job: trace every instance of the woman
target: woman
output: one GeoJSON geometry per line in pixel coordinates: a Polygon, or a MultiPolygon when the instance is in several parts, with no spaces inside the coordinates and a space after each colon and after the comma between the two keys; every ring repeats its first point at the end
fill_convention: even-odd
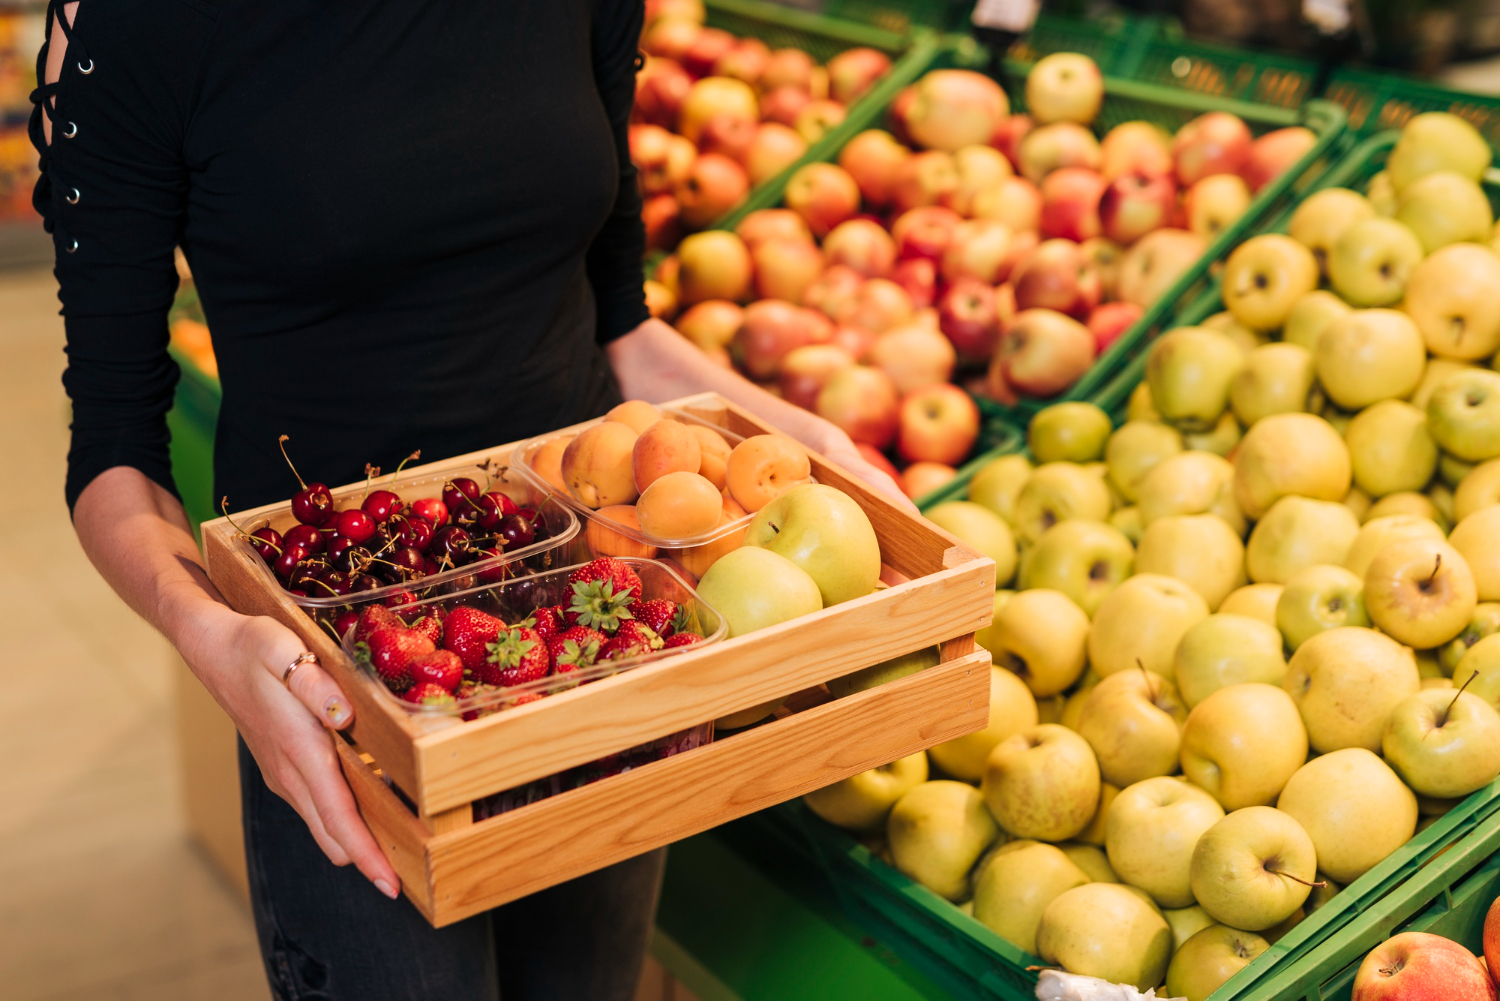
{"type": "Polygon", "coordinates": [[[239,729],[246,842],[257,926],[269,978],[278,998],[629,998],[639,971],[663,859],[656,852],[436,932],[399,895],[399,879],[364,826],[337,765],[328,729],[349,726],[352,711],[333,680],[314,663],[286,672],[304,648],[285,626],[229,610],[207,578],[170,474],[165,420],[178,372],[165,351],[177,245],[190,260],[214,339],[224,393],[215,452],[217,491],[241,509],[285,498],[296,488],[275,447],[289,433],[301,470],[329,484],[357,480],[366,461],[389,468],[417,447],[430,456],[458,454],[591,418],[625,397],[660,401],[703,389],[724,393],[899,497],[838,430],[714,366],[644,308],[639,270],[644,238],[626,136],[642,12],[640,0],[282,2],[259,6],[225,0],[52,0],[31,132],[44,163],[34,202],[53,233],[70,360],[64,379],[75,409],[66,494],[83,547],[113,588],[169,638],[239,729]]]}

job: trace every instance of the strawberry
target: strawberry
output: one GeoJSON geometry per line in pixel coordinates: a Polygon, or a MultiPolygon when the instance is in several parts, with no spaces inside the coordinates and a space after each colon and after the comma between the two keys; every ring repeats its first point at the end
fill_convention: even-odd
{"type": "Polygon", "coordinates": [[[664,640],[663,649],[672,649],[692,645],[703,641],[703,637],[695,633],[689,632],[675,632],[664,640]]]}
{"type": "Polygon", "coordinates": [[[488,645],[487,661],[478,674],[481,681],[507,687],[544,677],[551,669],[551,659],[545,642],[533,628],[517,626],[499,634],[496,641],[488,645]]]}
{"type": "Polygon", "coordinates": [[[673,632],[680,613],[679,607],[674,603],[665,599],[638,600],[631,609],[634,618],[650,628],[659,636],[665,638],[673,632]]]}
{"type": "Polygon", "coordinates": [[[425,635],[403,628],[387,627],[374,630],[367,639],[356,646],[356,651],[367,657],[372,667],[389,688],[398,694],[411,687],[413,680],[411,664],[414,659],[422,655],[433,652],[434,644],[425,635]]]}
{"type": "Polygon", "coordinates": [[[388,608],[380,605],[372,605],[365,608],[359,617],[353,638],[357,643],[367,639],[371,633],[380,628],[388,627],[403,628],[404,624],[397,615],[388,608]]]}
{"type": "Polygon", "coordinates": [[[552,638],[568,626],[562,606],[545,606],[535,609],[530,618],[533,627],[544,639],[550,642],[552,638]]]}
{"type": "Polygon", "coordinates": [[[598,659],[602,661],[609,660],[618,660],[645,655],[652,652],[649,645],[627,637],[617,637],[611,639],[601,648],[598,659]]]}
{"type": "Polygon", "coordinates": [[[418,618],[410,625],[413,630],[423,633],[436,644],[441,644],[443,636],[443,623],[440,617],[429,613],[418,618]]]}
{"type": "Polygon", "coordinates": [[[642,593],[641,579],[628,565],[611,557],[601,557],[575,571],[569,578],[573,593],[566,615],[569,624],[589,626],[607,632],[615,630],[619,622],[633,617],[630,607],[642,593]]]}
{"type": "Polygon", "coordinates": [[[505,624],[499,619],[475,608],[459,607],[450,612],[444,624],[443,648],[457,654],[466,670],[478,676],[488,663],[488,648],[497,638],[505,624]]]}
{"type": "Polygon", "coordinates": [[[462,662],[456,654],[447,650],[434,650],[433,652],[419,656],[410,663],[414,686],[419,687],[425,683],[434,684],[451,693],[462,683],[464,672],[462,662]]]}
{"type": "Polygon", "coordinates": [[[612,638],[644,646],[648,650],[657,650],[663,648],[663,640],[654,630],[640,621],[630,620],[620,624],[612,638]]]}
{"type": "Polygon", "coordinates": [[[511,708],[540,700],[543,696],[542,692],[529,692],[519,694],[511,698],[507,703],[507,707],[511,708]]]}
{"type": "Polygon", "coordinates": [[[452,693],[439,685],[428,682],[424,682],[414,685],[402,696],[406,701],[421,705],[435,706],[450,705],[456,704],[456,699],[452,693]]]}
{"type": "Polygon", "coordinates": [[[585,626],[574,626],[548,640],[549,651],[554,661],[554,668],[557,673],[563,673],[591,666],[596,662],[600,649],[608,641],[604,634],[585,626]]]}
{"type": "Polygon", "coordinates": [[[613,557],[606,556],[597,558],[572,573],[568,581],[573,585],[609,582],[613,587],[613,593],[617,595],[629,595],[628,603],[642,596],[643,590],[640,578],[627,564],[613,557]]]}

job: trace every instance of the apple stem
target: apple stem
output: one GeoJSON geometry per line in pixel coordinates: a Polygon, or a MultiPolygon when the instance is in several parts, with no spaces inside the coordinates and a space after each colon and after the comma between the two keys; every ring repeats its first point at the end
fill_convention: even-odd
{"type": "Polygon", "coordinates": [[[279,436],[278,445],[285,461],[298,480],[300,486],[306,490],[306,484],[287,454],[285,447],[285,442],[289,440],[289,435],[283,434],[279,436]]]}
{"type": "Polygon", "coordinates": [[[1282,870],[1272,869],[1268,867],[1266,871],[1273,874],[1283,876],[1303,885],[1313,888],[1326,888],[1327,884],[1326,880],[1320,881],[1308,881],[1282,870]]]}
{"type": "Polygon", "coordinates": [[[366,462],[365,469],[367,476],[367,480],[365,489],[361,499],[361,504],[368,497],[370,490],[373,477],[380,474],[380,469],[366,462]]]}
{"type": "Polygon", "coordinates": [[[1431,586],[1441,568],[1441,552],[1435,555],[1435,563],[1433,571],[1423,584],[1423,588],[1425,589],[1431,586]]]}
{"type": "Polygon", "coordinates": [[[282,549],[269,541],[247,532],[230,517],[227,507],[227,495],[221,498],[221,506],[224,516],[239,535],[253,545],[264,544],[276,550],[278,554],[282,552],[282,549]]]}
{"type": "Polygon", "coordinates": [[[1142,660],[1137,656],[1136,661],[1138,667],[1142,673],[1146,683],[1148,693],[1150,700],[1154,703],[1157,697],[1157,693],[1151,679],[1149,671],[1145,668],[1142,660]]]}
{"type": "Polygon", "coordinates": [[[1477,671],[1470,675],[1455,693],[1454,697],[1443,711],[1436,722],[1438,728],[1445,726],[1453,709],[1459,698],[1467,688],[1478,676],[1477,671]]]}
{"type": "Polygon", "coordinates": [[[398,466],[392,476],[392,482],[393,487],[396,480],[404,467],[408,462],[417,461],[420,457],[420,450],[416,450],[404,459],[398,466]]]}

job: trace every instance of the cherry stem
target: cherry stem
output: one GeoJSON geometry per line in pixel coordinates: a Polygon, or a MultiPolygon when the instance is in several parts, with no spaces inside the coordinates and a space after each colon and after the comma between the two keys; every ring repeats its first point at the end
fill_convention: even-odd
{"type": "Polygon", "coordinates": [[[307,578],[312,581],[312,582],[324,587],[331,595],[340,596],[339,592],[330,585],[320,579],[314,578],[307,578]]]}
{"type": "Polygon", "coordinates": [[[284,459],[293,473],[298,480],[301,487],[306,490],[306,484],[287,454],[285,444],[289,439],[289,435],[283,434],[279,436],[278,444],[284,459]]]}
{"type": "Polygon", "coordinates": [[[1435,563],[1434,568],[1430,576],[1424,581],[1423,585],[1424,589],[1431,586],[1439,572],[1441,567],[1441,552],[1435,555],[1435,563]]]}
{"type": "Polygon", "coordinates": [[[476,501],[463,491],[458,489],[450,480],[444,484],[445,489],[452,488],[476,511],[483,514],[483,509],[478,505],[476,501]]]}
{"type": "Polygon", "coordinates": [[[323,618],[317,618],[318,623],[329,632],[336,642],[342,642],[342,638],[338,634],[332,623],[323,618]]]}
{"type": "Polygon", "coordinates": [[[368,496],[370,491],[372,478],[380,474],[380,468],[367,463],[365,466],[367,477],[366,487],[361,499],[361,504],[368,496]]]}
{"type": "Polygon", "coordinates": [[[1326,888],[1327,884],[1326,880],[1320,881],[1308,881],[1282,870],[1272,869],[1268,867],[1266,871],[1270,873],[1288,878],[1303,885],[1313,888],[1326,888]]]}
{"type": "Polygon", "coordinates": [[[420,460],[420,450],[416,450],[404,459],[398,466],[392,476],[391,486],[394,486],[395,482],[405,465],[409,462],[420,460]]]}
{"type": "Polygon", "coordinates": [[[1440,715],[1435,725],[1439,728],[1445,726],[1453,709],[1460,697],[1471,683],[1478,677],[1478,672],[1474,671],[1459,688],[1450,702],[1440,715]]]}
{"type": "Polygon", "coordinates": [[[269,546],[279,554],[283,550],[270,541],[245,531],[229,514],[227,507],[227,495],[221,499],[221,509],[226,519],[240,536],[254,545],[263,544],[269,546]]]}

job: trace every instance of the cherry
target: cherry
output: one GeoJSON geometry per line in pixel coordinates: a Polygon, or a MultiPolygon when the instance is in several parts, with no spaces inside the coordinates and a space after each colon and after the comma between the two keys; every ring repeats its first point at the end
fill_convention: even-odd
{"type": "Polygon", "coordinates": [[[289,546],[297,545],[305,550],[308,557],[323,553],[326,547],[323,534],[316,527],[304,523],[290,528],[284,536],[284,545],[289,546]]]}
{"type": "Polygon", "coordinates": [[[283,537],[273,529],[266,526],[252,533],[251,538],[259,541],[252,544],[258,554],[268,563],[272,562],[279,554],[284,544],[283,537]]]}
{"type": "Polygon", "coordinates": [[[340,641],[358,621],[360,613],[350,609],[338,614],[333,621],[333,628],[340,641]]]}
{"type": "Polygon", "coordinates": [[[455,518],[461,510],[472,510],[475,502],[482,492],[480,487],[474,480],[464,477],[457,477],[445,484],[442,494],[442,500],[447,509],[455,518]]]}
{"type": "Polygon", "coordinates": [[[421,552],[425,552],[430,544],[435,530],[434,524],[425,518],[415,515],[402,517],[396,525],[396,538],[398,542],[411,546],[421,552]]]}
{"type": "Polygon", "coordinates": [[[408,591],[402,591],[391,595],[385,599],[385,605],[388,607],[396,608],[415,603],[418,599],[414,594],[408,591]]]}
{"type": "Polygon", "coordinates": [[[467,503],[453,512],[451,524],[472,530],[477,528],[477,523],[482,513],[474,506],[467,503]]]}
{"type": "Polygon", "coordinates": [[[349,593],[361,593],[374,590],[382,586],[378,578],[368,573],[359,573],[353,577],[353,582],[349,593]]]}
{"type": "Polygon", "coordinates": [[[339,512],[336,521],[336,530],[339,536],[349,539],[358,544],[363,544],[376,534],[377,522],[366,512],[358,507],[339,512]]]}
{"type": "Polygon", "coordinates": [[[294,517],[303,524],[317,527],[325,524],[335,516],[336,511],[331,493],[328,487],[320,482],[308,483],[304,481],[286,453],[285,443],[290,437],[282,434],[277,441],[284,458],[297,479],[302,489],[292,496],[291,506],[294,517]]]}
{"type": "MultiPolygon", "coordinates": [[[[510,575],[508,564],[502,563],[490,569],[479,571],[476,575],[478,582],[482,584],[497,584],[507,579],[510,575]]],[[[481,561],[493,559],[497,560],[503,557],[503,552],[498,546],[474,551],[476,559],[481,561]]]]}
{"type": "Polygon", "coordinates": [[[410,506],[414,515],[419,516],[430,522],[435,527],[442,527],[449,519],[449,512],[447,507],[439,498],[423,498],[412,502],[410,506]]]}
{"type": "Polygon", "coordinates": [[[477,499],[480,512],[477,523],[478,527],[488,530],[496,529],[503,517],[517,513],[519,509],[513,500],[504,494],[491,490],[477,499]]]}
{"type": "Polygon", "coordinates": [[[284,546],[281,553],[272,565],[272,569],[276,576],[284,580],[289,581],[300,563],[304,562],[310,555],[306,549],[296,544],[289,544],[284,546]]]}
{"type": "Polygon", "coordinates": [[[352,580],[348,575],[338,570],[330,568],[319,573],[318,579],[322,585],[332,593],[340,596],[347,595],[352,587],[352,580]]]}
{"type": "Polygon", "coordinates": [[[382,489],[371,492],[363,501],[361,509],[377,523],[383,523],[389,520],[392,516],[401,512],[404,506],[399,496],[391,491],[382,489]]]}
{"type": "Polygon", "coordinates": [[[340,559],[355,543],[347,537],[336,535],[327,544],[324,552],[331,563],[338,563],[340,559]]]}
{"type": "Polygon", "coordinates": [[[440,561],[445,555],[450,563],[456,566],[467,562],[472,548],[472,538],[466,530],[456,525],[449,525],[437,530],[433,537],[429,552],[434,554],[440,561]]]}
{"type": "Polygon", "coordinates": [[[416,548],[409,546],[402,546],[393,551],[387,558],[388,562],[393,565],[404,575],[423,571],[425,556],[416,548]]]}
{"type": "Polygon", "coordinates": [[[327,568],[326,564],[312,560],[307,560],[297,565],[290,575],[289,582],[291,587],[301,589],[313,594],[327,594],[319,584],[322,572],[327,568]]]}
{"type": "Polygon", "coordinates": [[[524,517],[527,521],[537,521],[537,512],[535,508],[531,507],[519,507],[514,513],[524,517]]]}
{"type": "Polygon", "coordinates": [[[500,536],[505,540],[506,549],[512,551],[532,544],[535,538],[535,532],[531,521],[518,514],[505,517],[501,520],[498,531],[500,536]]]}
{"type": "Polygon", "coordinates": [[[423,573],[428,576],[432,576],[441,572],[442,568],[433,558],[424,554],[423,573]]]}

